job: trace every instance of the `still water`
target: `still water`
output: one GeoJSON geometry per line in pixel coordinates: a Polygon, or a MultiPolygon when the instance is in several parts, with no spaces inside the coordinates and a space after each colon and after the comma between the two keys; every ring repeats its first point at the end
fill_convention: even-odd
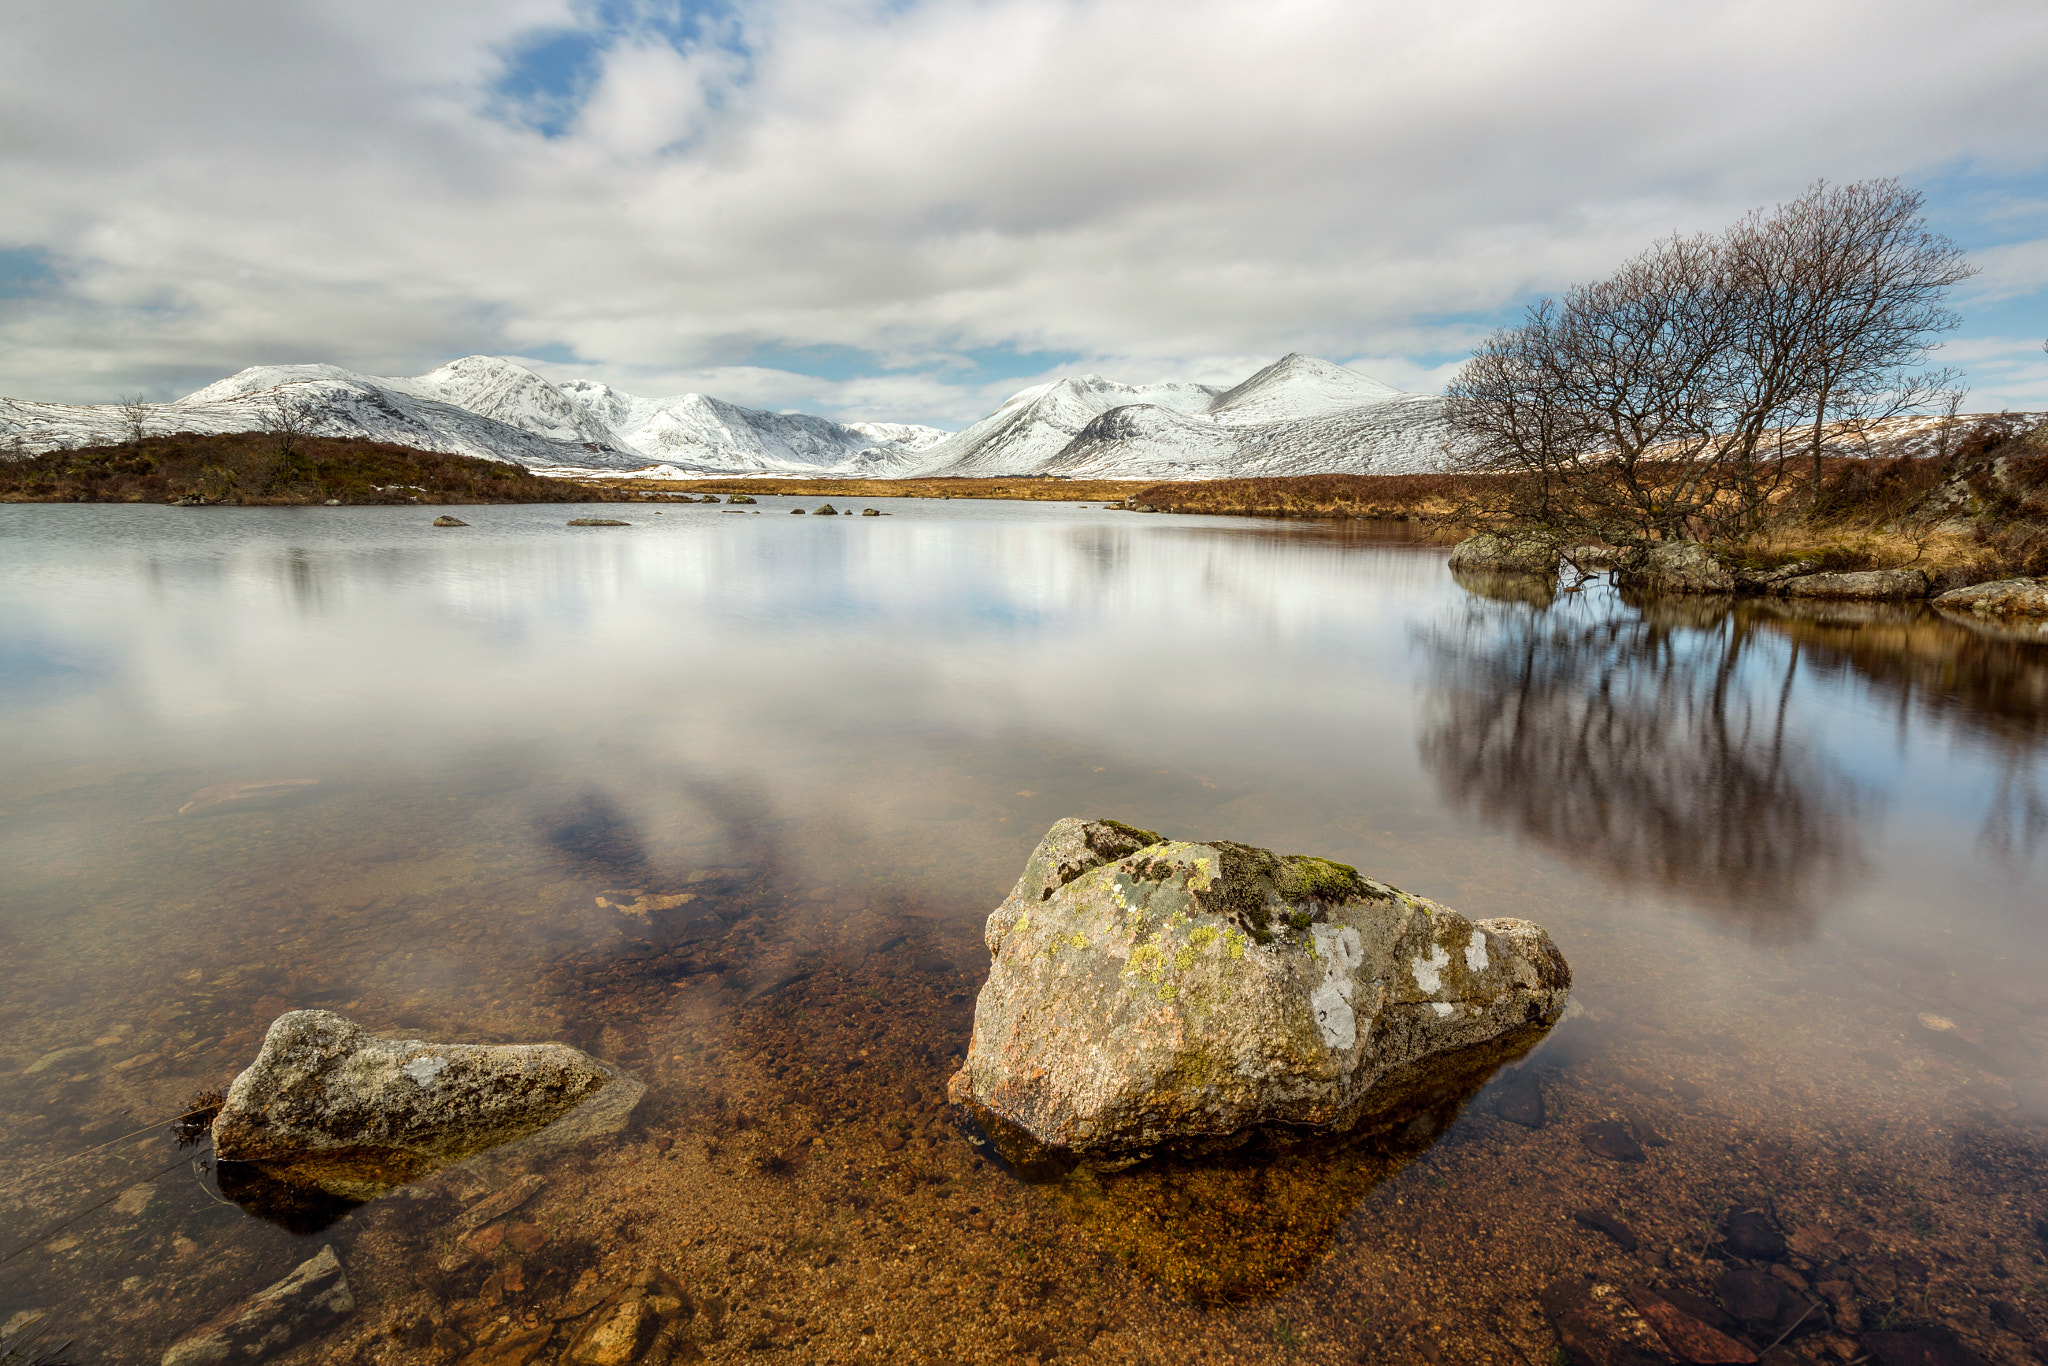
{"type": "MultiPolygon", "coordinates": [[[[1383,531],[1128,514],[1063,504],[888,500],[886,517],[788,517],[792,501],[628,509],[628,528],[567,528],[578,508],[461,508],[471,528],[434,530],[421,509],[0,508],[0,1332],[48,1326],[85,1361],[142,1362],[329,1245],[353,1283],[356,1312],[282,1361],[567,1362],[592,1306],[652,1266],[680,1279],[698,1307],[646,1360],[1220,1362],[1551,1362],[1540,1289],[1586,1272],[1723,1312],[1730,1269],[1767,1269],[1810,1310],[1769,1360],[1851,1360],[1886,1330],[1944,1325],[1989,1361],[2019,1361],[2048,1311],[2048,935],[2048,647],[1971,632],[1919,610],[1625,603],[1604,587],[1555,599],[1522,583],[1453,580],[1441,549],[1383,531]],[[1526,1063],[1400,1141],[1025,1184],[954,1127],[942,1104],[987,963],[979,928],[1049,823],[1069,813],[1331,857],[1475,916],[1522,916],[1547,926],[1574,966],[1576,1011],[1526,1063]],[[625,1133],[575,1150],[456,1167],[332,1222],[251,1215],[163,1122],[247,1064],[276,1014],[309,1005],[340,1011],[378,1035],[449,1041],[567,1040],[631,1070],[651,1088],[625,1133]],[[1781,1256],[1742,1259],[1725,1237],[1744,1210],[1788,1236],[1781,1256]],[[480,1227],[464,1211],[534,1175],[522,1204],[480,1227]]],[[[1723,1323],[1757,1348],[1780,1336],[1776,1307],[1723,1323]]]]}

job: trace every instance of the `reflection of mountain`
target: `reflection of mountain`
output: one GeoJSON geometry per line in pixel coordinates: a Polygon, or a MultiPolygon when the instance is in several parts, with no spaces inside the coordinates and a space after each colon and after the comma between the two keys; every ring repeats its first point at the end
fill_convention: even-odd
{"type": "Polygon", "coordinates": [[[1799,937],[1811,932],[1819,900],[1859,866],[1859,798],[1849,779],[1786,729],[1796,661],[1755,658],[1759,624],[1720,605],[1695,600],[1676,603],[1672,612],[1602,615],[1589,602],[1549,611],[1472,601],[1463,616],[1426,633],[1432,689],[1420,745],[1422,756],[1452,802],[1603,871],[1626,885],[1657,885],[1697,898],[1758,935],[1799,937]]]}

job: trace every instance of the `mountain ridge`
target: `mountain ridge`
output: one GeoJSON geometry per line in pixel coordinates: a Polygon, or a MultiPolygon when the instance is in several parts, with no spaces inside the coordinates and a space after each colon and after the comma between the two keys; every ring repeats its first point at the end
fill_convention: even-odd
{"type": "MultiPolygon", "coordinates": [[[[1062,377],[1025,388],[960,433],[905,423],[843,422],[815,415],[749,409],[698,392],[650,400],[586,378],[557,384],[512,359],[464,356],[417,377],[375,377],[328,364],[255,365],[170,403],[146,405],[145,430],[221,434],[263,429],[286,407],[310,434],[382,442],[596,477],[637,471],[657,477],[725,476],[1206,478],[1299,473],[1354,473],[1428,467],[1443,444],[1441,399],[1408,393],[1331,362],[1293,352],[1229,388],[1186,382],[1129,385],[1095,374],[1062,377]]],[[[133,429],[122,405],[64,405],[0,399],[0,454],[24,455],[127,438],[133,429]]]]}

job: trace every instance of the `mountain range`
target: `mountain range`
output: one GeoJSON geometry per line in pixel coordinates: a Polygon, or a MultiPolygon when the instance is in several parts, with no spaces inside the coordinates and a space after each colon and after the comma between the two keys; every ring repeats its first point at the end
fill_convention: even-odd
{"type": "MultiPolygon", "coordinates": [[[[172,403],[148,405],[140,414],[146,431],[216,433],[261,429],[286,408],[307,431],[509,461],[564,474],[741,475],[865,477],[1054,475],[1071,477],[1176,479],[1338,472],[1384,472],[1435,467],[1445,440],[1441,398],[1402,392],[1340,365],[1290,354],[1229,389],[1185,382],[1130,386],[1090,374],[1033,386],[1012,396],[992,414],[958,433],[910,423],[840,423],[820,416],[752,410],[699,394],[646,400],[585,379],[558,384],[509,359],[473,355],[413,378],[374,377],[327,365],[262,366],[245,370],[172,403]]],[[[122,405],[64,405],[0,399],[0,457],[125,440],[134,420],[122,405]]]]}

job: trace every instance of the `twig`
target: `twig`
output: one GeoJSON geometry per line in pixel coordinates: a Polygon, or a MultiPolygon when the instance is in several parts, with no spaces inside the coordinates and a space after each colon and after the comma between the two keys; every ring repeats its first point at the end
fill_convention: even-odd
{"type": "Polygon", "coordinates": [[[1817,1301],[1809,1302],[1805,1312],[1791,1325],[1759,1353],[1760,1357],[1781,1343],[1806,1320],[1819,1305],[1817,1301]]]}

